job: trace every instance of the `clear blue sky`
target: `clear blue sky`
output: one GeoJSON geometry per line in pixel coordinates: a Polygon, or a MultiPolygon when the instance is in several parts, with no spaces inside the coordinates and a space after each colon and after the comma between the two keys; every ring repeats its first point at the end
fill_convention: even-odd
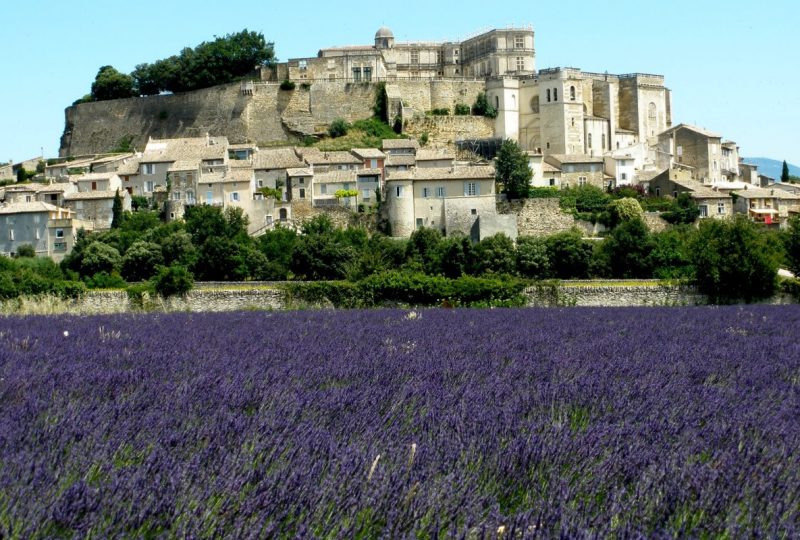
{"type": "Polygon", "coordinates": [[[398,41],[458,39],[482,29],[530,24],[534,27],[537,68],[568,66],[596,72],[622,73],[639,72],[663,74],[673,93],[673,123],[692,123],[718,132],[740,144],[742,155],[772,157],[800,165],[800,38],[800,3],[796,0],[669,0],[661,2],[593,0],[554,1],[524,0],[439,2],[411,0],[383,4],[379,1],[309,1],[239,0],[234,2],[173,0],[126,2],[106,2],[82,0],[23,0],[6,2],[3,11],[0,93],[0,161],[19,161],[39,155],[41,147],[48,158],[57,154],[64,121],[64,108],[88,92],[99,66],[110,65],[129,73],[137,63],[150,62],[179,52],[181,48],[246,28],[260,32],[274,43],[279,60],[313,55],[324,46],[371,43],[378,26],[389,25],[398,41]]]}

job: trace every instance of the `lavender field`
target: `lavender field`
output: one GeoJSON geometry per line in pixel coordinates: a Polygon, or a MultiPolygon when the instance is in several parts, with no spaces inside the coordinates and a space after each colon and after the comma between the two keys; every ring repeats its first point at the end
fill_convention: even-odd
{"type": "Polygon", "coordinates": [[[388,537],[545,538],[556,537],[799,537],[800,529],[800,306],[743,306],[709,308],[436,310],[408,311],[394,310],[12,318],[0,320],[0,537],[7,538],[388,537]]]}

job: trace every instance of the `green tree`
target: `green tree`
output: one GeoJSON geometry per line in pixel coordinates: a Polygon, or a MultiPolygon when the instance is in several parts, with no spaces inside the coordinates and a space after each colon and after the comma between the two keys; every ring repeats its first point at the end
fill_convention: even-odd
{"type": "Polygon", "coordinates": [[[441,233],[438,229],[423,227],[414,231],[411,235],[406,245],[406,257],[411,266],[422,270],[429,275],[436,275],[440,273],[440,263],[438,256],[440,252],[439,248],[442,237],[441,233]]]}
{"type": "Polygon", "coordinates": [[[790,179],[789,168],[787,163],[785,159],[782,165],[781,182],[789,182],[790,179]]]}
{"type": "Polygon", "coordinates": [[[530,182],[532,178],[532,172],[529,166],[527,155],[517,142],[507,138],[503,143],[495,160],[496,181],[503,184],[503,192],[507,194],[509,199],[522,199],[529,197],[530,182]]]}
{"type": "Polygon", "coordinates": [[[795,215],[790,218],[788,230],[785,239],[785,245],[786,257],[789,268],[796,276],[800,276],[800,216],[795,215]]]}
{"type": "Polygon", "coordinates": [[[486,94],[482,92],[477,95],[477,96],[472,108],[472,114],[478,116],[484,116],[490,118],[496,118],[498,113],[496,108],[489,104],[486,94]]]}
{"type": "Polygon", "coordinates": [[[632,219],[621,223],[613,229],[610,235],[602,244],[600,252],[607,257],[608,264],[612,276],[616,278],[649,278],[652,274],[652,265],[651,256],[654,246],[648,230],[644,222],[640,219],[632,219]]]}
{"type": "Polygon", "coordinates": [[[469,272],[472,258],[472,251],[473,247],[470,238],[466,236],[451,236],[443,239],[439,244],[437,258],[439,262],[440,270],[441,274],[448,278],[454,279],[466,274],[469,272]]]}
{"type": "Polygon", "coordinates": [[[689,193],[685,192],[679,194],[672,204],[670,209],[666,212],[662,213],[662,217],[668,222],[672,224],[690,224],[695,222],[700,215],[700,210],[698,205],[692,196],[689,193]]]}
{"type": "Polygon", "coordinates": [[[16,252],[18,257],[23,258],[31,258],[36,256],[36,254],[34,246],[30,244],[23,244],[18,247],[16,252]]]}
{"type": "Polygon", "coordinates": [[[559,279],[583,279],[588,277],[590,264],[593,254],[593,247],[591,243],[583,239],[578,229],[549,236],[546,240],[548,258],[553,276],[559,279]]]}
{"type": "Polygon", "coordinates": [[[184,296],[194,287],[194,278],[187,268],[181,265],[173,265],[167,267],[161,266],[152,280],[153,290],[165,299],[173,296],[184,296]]]}
{"type": "Polygon", "coordinates": [[[750,301],[771,296],[776,289],[778,261],[780,256],[773,244],[764,232],[743,216],[738,216],[732,220],[721,220],[711,219],[702,221],[690,247],[690,257],[695,269],[695,278],[700,292],[708,295],[712,302],[727,302],[737,300],[750,301]]]}
{"type": "Polygon", "coordinates": [[[125,254],[122,258],[121,273],[124,279],[130,282],[143,281],[147,280],[155,274],[159,266],[163,264],[164,260],[162,253],[162,247],[157,244],[140,240],[132,244],[125,254]]]}
{"type": "Polygon", "coordinates": [[[624,197],[612,201],[608,204],[609,224],[612,228],[621,223],[637,220],[643,220],[644,216],[643,210],[637,199],[630,197],[624,197]]]}
{"type": "Polygon", "coordinates": [[[475,274],[506,274],[510,275],[516,272],[516,254],[513,241],[503,233],[499,233],[481,240],[474,246],[471,257],[475,274]]]}
{"type": "Polygon", "coordinates": [[[653,270],[653,277],[660,279],[684,279],[692,277],[694,272],[689,253],[689,246],[695,230],[691,225],[676,225],[651,235],[653,242],[653,249],[651,253],[651,263],[653,270]]]}
{"type": "Polygon", "coordinates": [[[111,66],[102,66],[98,71],[95,80],[91,86],[91,96],[94,101],[99,101],[135,97],[133,78],[129,75],[121,73],[111,66]]]}
{"type": "Polygon", "coordinates": [[[289,276],[293,250],[297,238],[297,234],[294,230],[287,228],[278,226],[271,230],[266,232],[257,239],[258,247],[265,256],[267,261],[265,272],[265,279],[270,280],[286,280],[289,276]]]}
{"type": "Polygon", "coordinates": [[[118,250],[109,245],[99,241],[93,241],[83,250],[80,262],[80,272],[81,276],[93,276],[99,273],[111,274],[118,271],[121,263],[121,257],[118,250]]]}
{"type": "Polygon", "coordinates": [[[120,195],[119,189],[117,189],[113,200],[112,209],[112,217],[111,228],[114,229],[118,228],[123,223],[124,217],[122,199],[120,195]]]}
{"type": "Polygon", "coordinates": [[[165,237],[160,241],[164,265],[171,266],[176,263],[188,268],[193,267],[197,259],[197,250],[191,240],[191,236],[186,230],[180,230],[171,233],[165,237]]]}
{"type": "Polygon", "coordinates": [[[522,236],[517,238],[516,252],[516,264],[517,272],[523,277],[534,279],[544,279],[550,277],[550,266],[547,245],[544,239],[527,236],[522,236]]]}
{"type": "Polygon", "coordinates": [[[350,124],[341,118],[337,118],[331,122],[328,130],[329,136],[333,138],[337,138],[343,136],[347,134],[350,128],[350,124]]]}

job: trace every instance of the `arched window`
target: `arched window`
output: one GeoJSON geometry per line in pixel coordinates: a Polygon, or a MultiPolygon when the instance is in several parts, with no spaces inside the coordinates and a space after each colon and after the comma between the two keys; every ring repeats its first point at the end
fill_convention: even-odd
{"type": "Polygon", "coordinates": [[[546,91],[546,96],[547,102],[551,102],[551,91],[552,90],[548,89],[546,91]]]}
{"type": "Polygon", "coordinates": [[[288,217],[288,213],[287,209],[283,208],[282,207],[279,211],[279,217],[280,221],[284,222],[287,221],[288,217]]]}
{"type": "Polygon", "coordinates": [[[592,135],[590,132],[587,136],[588,148],[591,149],[592,147],[592,135]]]}
{"type": "Polygon", "coordinates": [[[558,101],[558,90],[557,88],[553,90],[553,101],[558,101]]]}
{"type": "Polygon", "coordinates": [[[576,99],[576,93],[575,86],[571,86],[570,89],[570,97],[571,101],[575,101],[576,99]]]}
{"type": "Polygon", "coordinates": [[[653,121],[655,121],[657,117],[657,108],[655,103],[654,102],[650,102],[648,106],[648,118],[653,121]]]}
{"type": "Polygon", "coordinates": [[[540,111],[540,99],[538,95],[536,95],[532,97],[530,105],[533,113],[539,113],[540,111]]]}

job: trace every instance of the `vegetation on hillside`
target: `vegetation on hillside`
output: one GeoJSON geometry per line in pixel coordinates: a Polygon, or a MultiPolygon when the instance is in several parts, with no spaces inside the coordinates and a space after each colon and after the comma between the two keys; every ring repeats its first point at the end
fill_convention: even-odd
{"type": "Polygon", "coordinates": [[[178,54],[150,63],[138,64],[131,74],[121,73],[112,66],[104,66],[100,68],[89,93],[77,102],[97,101],[158,94],[164,92],[184,92],[232,82],[250,75],[258,65],[271,65],[275,60],[274,44],[265,40],[263,34],[245,29],[240,32],[217,37],[213,41],[203,42],[193,48],[186,47],[178,54]]]}

